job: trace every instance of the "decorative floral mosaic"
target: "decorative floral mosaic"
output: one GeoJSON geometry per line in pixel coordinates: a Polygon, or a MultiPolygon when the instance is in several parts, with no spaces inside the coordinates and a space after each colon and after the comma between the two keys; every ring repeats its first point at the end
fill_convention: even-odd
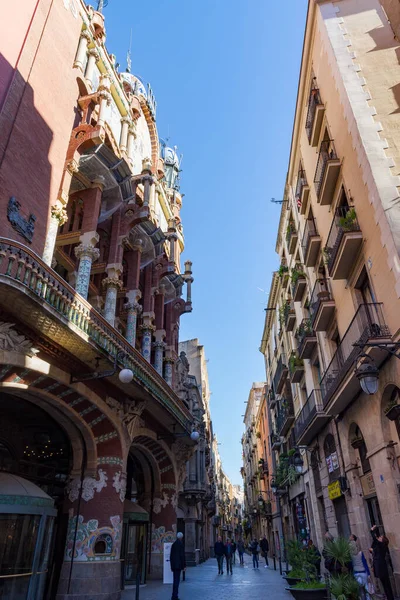
{"type": "Polygon", "coordinates": [[[98,520],[92,519],[85,523],[83,515],[79,515],[78,520],[78,525],[76,528],[76,516],[69,518],[65,560],[70,561],[74,553],[74,561],[82,562],[89,561],[113,561],[119,559],[122,533],[122,523],[119,515],[110,517],[111,527],[98,527],[98,520]],[[98,540],[105,542],[105,552],[101,554],[95,554],[95,545],[98,540]],[[75,530],[76,532],[75,549],[74,546],[75,530]]]}
{"type": "MultiPolygon", "coordinates": [[[[154,524],[153,525],[151,545],[151,553],[162,553],[163,551],[164,543],[173,543],[176,538],[176,532],[174,531],[166,531],[164,526],[156,528],[154,524]]],[[[175,531],[175,526],[172,527],[175,531]]]]}

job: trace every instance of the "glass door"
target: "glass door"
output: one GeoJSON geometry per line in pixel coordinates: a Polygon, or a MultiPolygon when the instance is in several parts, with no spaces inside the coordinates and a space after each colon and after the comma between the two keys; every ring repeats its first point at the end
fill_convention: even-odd
{"type": "Polygon", "coordinates": [[[125,554],[123,558],[124,562],[124,581],[125,585],[131,585],[136,583],[136,578],[139,573],[140,576],[140,583],[145,583],[146,561],[146,550],[147,528],[147,524],[129,523],[125,524],[125,554]]]}

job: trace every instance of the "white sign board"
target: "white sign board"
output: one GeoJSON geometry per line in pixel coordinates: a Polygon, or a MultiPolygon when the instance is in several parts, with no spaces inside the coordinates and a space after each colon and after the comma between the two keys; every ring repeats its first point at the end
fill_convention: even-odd
{"type": "Polygon", "coordinates": [[[172,584],[173,582],[173,574],[171,570],[170,561],[170,555],[171,551],[172,543],[164,543],[163,569],[163,583],[166,584],[172,584]]]}

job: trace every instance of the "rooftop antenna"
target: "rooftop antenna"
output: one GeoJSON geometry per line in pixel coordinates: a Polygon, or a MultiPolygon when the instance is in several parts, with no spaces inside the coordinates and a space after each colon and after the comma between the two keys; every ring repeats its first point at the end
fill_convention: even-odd
{"type": "Polygon", "coordinates": [[[132,29],[131,27],[130,34],[130,38],[129,49],[127,53],[127,66],[126,70],[129,74],[131,71],[131,56],[132,38],[132,29]]]}
{"type": "Polygon", "coordinates": [[[108,5],[108,0],[98,0],[97,5],[97,12],[98,12],[102,13],[104,8],[108,5]]]}

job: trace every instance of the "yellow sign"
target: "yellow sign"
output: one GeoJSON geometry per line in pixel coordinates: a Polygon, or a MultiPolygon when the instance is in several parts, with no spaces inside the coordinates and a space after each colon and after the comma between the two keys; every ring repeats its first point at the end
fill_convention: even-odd
{"type": "Polygon", "coordinates": [[[366,497],[376,494],[376,490],[374,480],[371,472],[359,478],[361,479],[361,483],[363,494],[366,497]]]}
{"type": "Polygon", "coordinates": [[[342,496],[342,492],[339,480],[337,480],[327,485],[329,486],[328,487],[328,495],[331,500],[333,500],[342,496]]]}

